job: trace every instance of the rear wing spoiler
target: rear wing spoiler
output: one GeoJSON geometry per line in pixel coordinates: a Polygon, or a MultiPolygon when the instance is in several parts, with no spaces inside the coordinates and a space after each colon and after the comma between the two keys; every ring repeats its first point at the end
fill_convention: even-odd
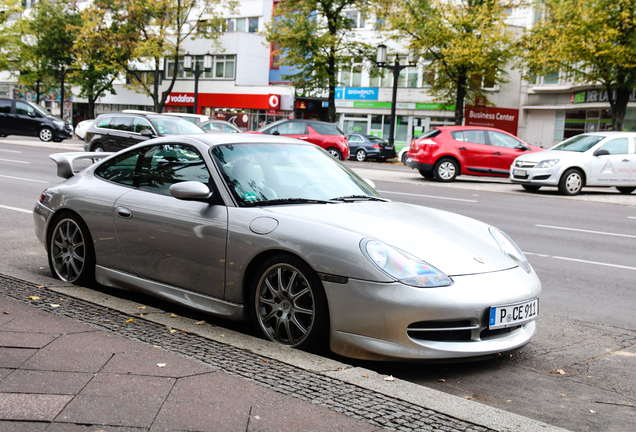
{"type": "Polygon", "coordinates": [[[76,160],[90,159],[94,162],[114,154],[111,152],[68,152],[66,153],[57,153],[49,156],[57,165],[57,175],[65,179],[68,179],[75,175],[73,165],[76,160]]]}

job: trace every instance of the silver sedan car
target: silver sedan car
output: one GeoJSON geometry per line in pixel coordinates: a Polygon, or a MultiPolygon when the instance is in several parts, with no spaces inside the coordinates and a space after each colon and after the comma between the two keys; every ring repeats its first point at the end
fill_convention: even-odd
{"type": "Polygon", "coordinates": [[[194,136],[183,135],[154,139],[116,153],[67,153],[51,155],[65,181],[44,191],[34,209],[35,232],[47,251],[51,270],[55,277],[77,284],[99,283],[107,286],[134,289],[195,309],[234,320],[250,320],[264,338],[289,347],[311,348],[326,344],[336,353],[361,360],[475,358],[525,346],[534,334],[539,305],[540,281],[517,245],[500,229],[453,213],[386,200],[356,174],[315,145],[277,136],[237,134],[208,134],[194,136]],[[73,172],[74,160],[103,158],[77,174],[73,172]]]}

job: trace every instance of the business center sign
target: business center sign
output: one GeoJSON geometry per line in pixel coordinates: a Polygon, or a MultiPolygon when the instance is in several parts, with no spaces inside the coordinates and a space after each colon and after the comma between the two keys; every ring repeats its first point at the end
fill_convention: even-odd
{"type": "Polygon", "coordinates": [[[379,92],[379,88],[361,87],[336,87],[335,92],[335,99],[355,100],[376,101],[378,100],[379,92]]]}
{"type": "Polygon", "coordinates": [[[492,127],[500,129],[517,136],[519,109],[512,109],[492,107],[466,107],[465,112],[465,126],[481,126],[492,127]]]}

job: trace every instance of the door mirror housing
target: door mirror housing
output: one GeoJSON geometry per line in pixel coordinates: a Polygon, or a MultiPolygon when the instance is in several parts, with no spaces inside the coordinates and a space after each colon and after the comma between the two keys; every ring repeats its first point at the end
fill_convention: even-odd
{"type": "Polygon", "coordinates": [[[144,129],[141,133],[142,136],[149,137],[154,137],[155,135],[152,130],[148,129],[144,129]]]}
{"type": "Polygon", "coordinates": [[[173,184],[169,189],[170,194],[177,199],[191,201],[208,201],[213,195],[210,191],[207,185],[196,181],[185,181],[179,183],[173,184]]]}
{"type": "Polygon", "coordinates": [[[593,154],[595,156],[601,156],[610,155],[610,153],[608,150],[602,149],[598,149],[600,150],[596,150],[593,154]]]}

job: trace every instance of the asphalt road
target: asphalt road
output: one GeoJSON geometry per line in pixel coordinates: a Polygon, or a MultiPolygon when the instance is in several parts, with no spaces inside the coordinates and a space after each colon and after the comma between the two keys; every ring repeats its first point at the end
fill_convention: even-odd
{"type": "MultiPolygon", "coordinates": [[[[448,186],[424,180],[417,172],[401,165],[347,162],[350,167],[376,183],[376,187],[386,198],[453,211],[493,224],[508,233],[520,245],[543,282],[538,332],[534,340],[523,349],[486,361],[452,364],[370,363],[339,359],[384,373],[572,430],[585,431],[633,431],[636,419],[636,292],[633,288],[636,275],[636,196],[623,196],[610,189],[586,189],[583,195],[574,199],[564,199],[549,189],[533,195],[503,179],[463,178],[448,186]]],[[[26,140],[34,146],[0,143],[0,272],[25,279],[50,275],[45,252],[33,233],[31,209],[42,190],[59,182],[55,174],[55,166],[47,155],[82,143],[75,140],[63,142],[59,150],[39,147],[39,142],[26,140]]]]}

